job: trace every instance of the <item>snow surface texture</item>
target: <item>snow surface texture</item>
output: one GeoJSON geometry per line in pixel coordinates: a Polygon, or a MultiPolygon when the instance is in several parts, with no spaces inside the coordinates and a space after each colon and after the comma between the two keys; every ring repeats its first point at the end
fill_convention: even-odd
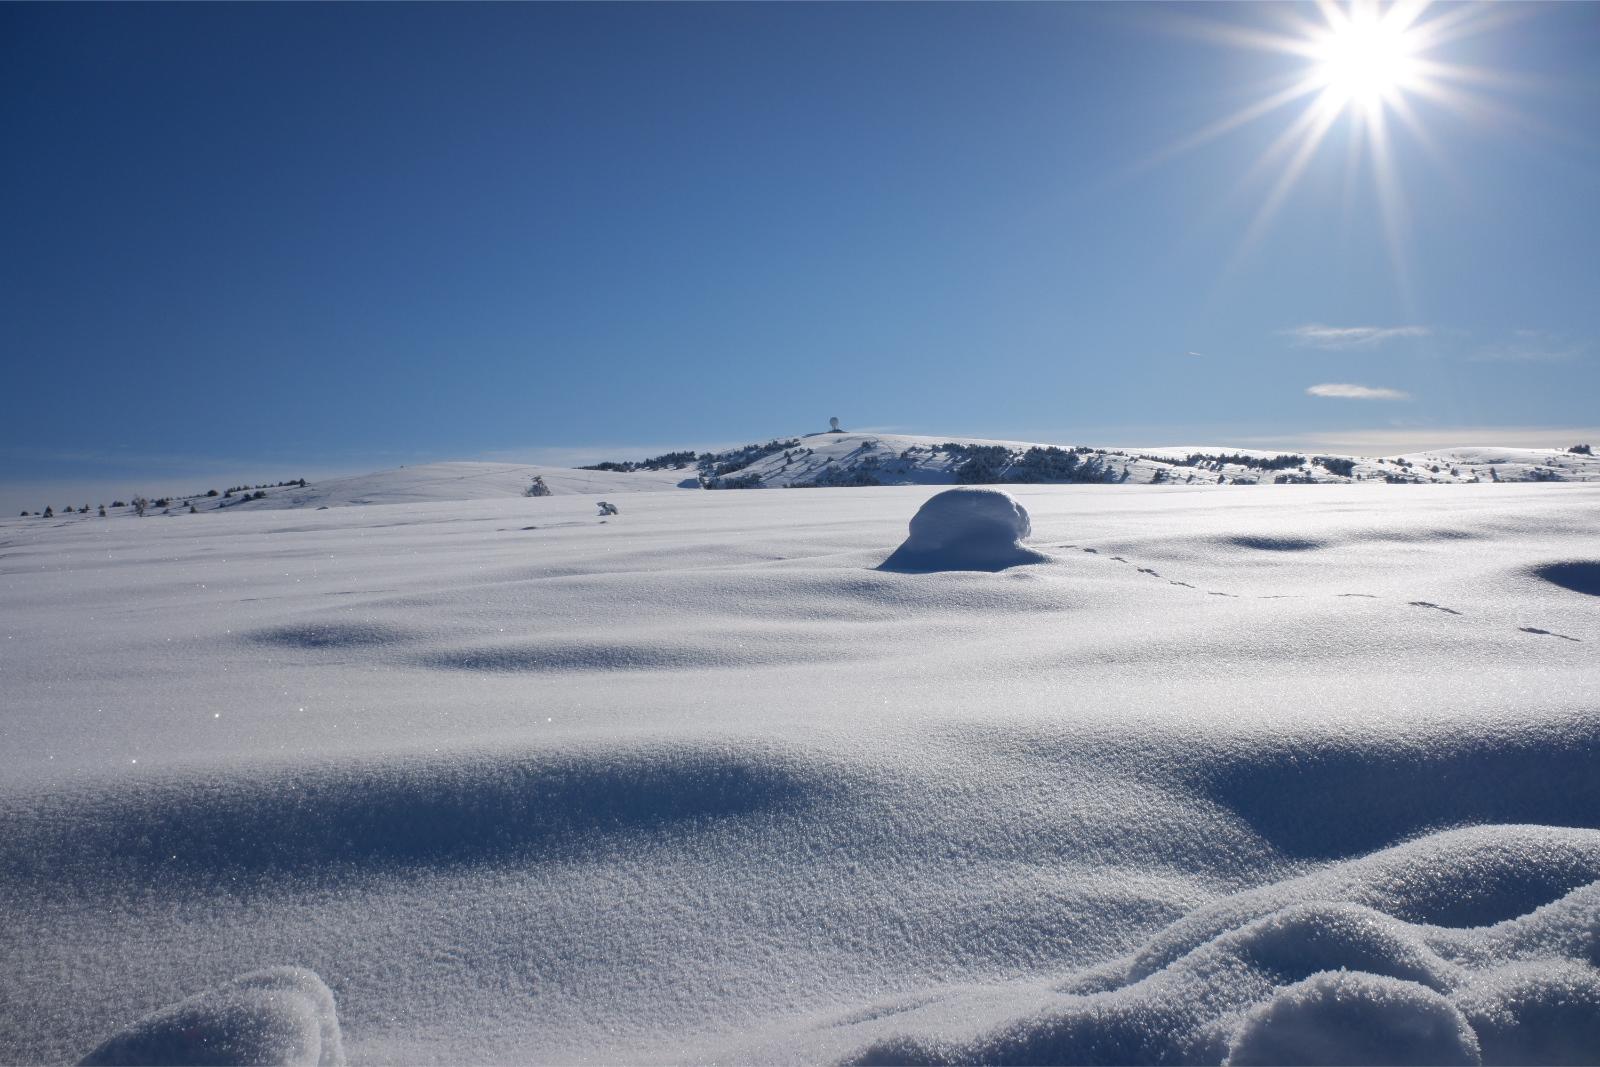
{"type": "Polygon", "coordinates": [[[973,1060],[1213,1063],[1365,1055],[1354,1022],[1389,1061],[1594,1062],[1600,1059],[1600,598],[1595,581],[1600,488],[1583,485],[1360,486],[1010,486],[1044,560],[1001,570],[879,570],[932,489],[639,493],[603,523],[586,495],[70,523],[0,522],[0,1061],[76,1062],[116,1035],[156,1041],[172,1019],[286,1056],[332,1055],[332,1013],[306,976],[269,1009],[248,989],[184,1001],[262,968],[304,967],[336,994],[343,1048],[352,1062],[853,1062],[973,1060]]]}
{"type": "Polygon", "coordinates": [[[105,1041],[81,1062],[86,1065],[289,1065],[296,1067],[342,1067],[345,1062],[333,994],[315,974],[291,968],[274,968],[245,975],[221,987],[184,1000],[147,1017],[105,1041]]]}
{"type": "Polygon", "coordinates": [[[1032,533],[1028,512],[1013,497],[1000,490],[964,487],[942,491],[925,502],[911,519],[908,538],[884,563],[881,569],[911,571],[973,570],[996,571],[1013,566],[1044,561],[1047,557],[1020,544],[1032,533]]]}

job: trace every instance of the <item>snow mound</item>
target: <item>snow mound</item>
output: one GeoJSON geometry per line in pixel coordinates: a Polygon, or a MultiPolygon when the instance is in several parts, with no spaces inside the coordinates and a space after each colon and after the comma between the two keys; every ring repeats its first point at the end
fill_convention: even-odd
{"type": "Polygon", "coordinates": [[[914,571],[975,570],[996,571],[1023,564],[1042,562],[1049,558],[1019,543],[1031,534],[1031,522],[1025,507],[1001,490],[962,486],[937,494],[926,501],[910,521],[908,539],[882,564],[882,569],[914,571]]]}
{"type": "Polygon", "coordinates": [[[1485,1062],[1516,1064],[1591,1064],[1600,1058],[1600,970],[1588,965],[1562,963],[1516,963],[1496,971],[1460,998],[1460,1006],[1474,1027],[1482,1047],[1485,1062]]]}
{"type": "MultiPolygon", "coordinates": [[[[1129,960],[1061,980],[1032,1009],[963,1040],[903,1033],[882,1037],[857,1054],[854,1063],[1225,1062],[1232,1064],[1394,1063],[1398,1064],[1594,1062],[1600,1017],[1600,831],[1528,826],[1483,826],[1435,834],[1216,902],[1177,921],[1129,960]],[[1578,887],[1550,901],[1546,887],[1528,886],[1515,916],[1491,925],[1451,929],[1411,915],[1432,910],[1426,900],[1470,896],[1483,877],[1515,880],[1515,869],[1563,868],[1578,887]]],[[[967,1006],[945,1002],[923,1010],[931,1030],[967,1006]]],[[[967,1010],[985,1014],[980,1000],[967,1010]]]]}
{"type": "Polygon", "coordinates": [[[1475,1034],[1460,1011],[1438,993],[1418,983],[1352,972],[1322,972],[1287,988],[1250,1015],[1229,1050],[1228,1067],[1282,1064],[1286,1065],[1479,1064],[1482,1057],[1475,1034]]]}
{"type": "Polygon", "coordinates": [[[156,1011],[105,1041],[80,1062],[86,1065],[136,1064],[301,1065],[308,1067],[337,1067],[346,1063],[333,994],[318,976],[304,969],[281,967],[251,972],[221,986],[156,1011]]]}

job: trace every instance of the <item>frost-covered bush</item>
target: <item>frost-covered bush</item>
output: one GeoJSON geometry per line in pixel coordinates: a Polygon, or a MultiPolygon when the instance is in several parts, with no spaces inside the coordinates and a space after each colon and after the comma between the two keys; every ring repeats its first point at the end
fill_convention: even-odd
{"type": "Polygon", "coordinates": [[[534,475],[531,480],[523,495],[527,497],[544,497],[554,494],[541,475],[534,475]]]}
{"type": "Polygon", "coordinates": [[[1222,465],[1233,465],[1266,471],[1274,471],[1300,467],[1306,462],[1306,456],[1295,454],[1281,454],[1271,457],[1258,457],[1238,453],[1222,454],[1192,453],[1183,461],[1185,465],[1195,466],[1206,464],[1216,467],[1222,465]]]}
{"type": "Polygon", "coordinates": [[[741,470],[760,459],[799,446],[799,438],[782,440],[775,439],[764,444],[752,444],[724,452],[702,454],[697,461],[703,473],[713,477],[720,477],[741,470]]]}
{"type": "Polygon", "coordinates": [[[1026,483],[1064,482],[1077,481],[1082,464],[1080,452],[1064,450],[1054,446],[1029,448],[1016,460],[1008,474],[1007,480],[1026,483]]]}
{"type": "Polygon", "coordinates": [[[858,467],[826,469],[809,482],[794,483],[793,487],[801,488],[878,486],[882,484],[881,480],[874,472],[874,468],[864,464],[858,467]]]}
{"type": "Polygon", "coordinates": [[[1350,477],[1354,475],[1355,459],[1327,456],[1317,456],[1313,462],[1337,476],[1350,477]]]}
{"type": "Polygon", "coordinates": [[[957,462],[953,472],[957,481],[967,484],[990,484],[1002,480],[1002,474],[1010,463],[1012,454],[1008,448],[998,445],[969,445],[953,442],[947,442],[939,448],[957,462]]]}
{"type": "Polygon", "coordinates": [[[763,484],[759,476],[753,473],[731,477],[712,477],[703,481],[704,487],[708,489],[756,489],[763,488],[763,484]]]}

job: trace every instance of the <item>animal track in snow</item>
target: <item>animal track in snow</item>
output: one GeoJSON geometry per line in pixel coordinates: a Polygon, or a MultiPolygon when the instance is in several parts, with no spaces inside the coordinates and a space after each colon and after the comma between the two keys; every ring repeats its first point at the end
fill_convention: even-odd
{"type": "Polygon", "coordinates": [[[1535,627],[1517,627],[1522,632],[1538,635],[1545,635],[1554,637],[1569,641],[1580,642],[1581,639],[1535,627]]]}
{"type": "MultiPolygon", "coordinates": [[[[1518,631],[1534,635],[1549,636],[1580,644],[1583,639],[1536,627],[1518,626],[1518,631]]],[[[1466,613],[1431,601],[1423,600],[1407,601],[1408,606],[1427,608],[1464,618],[1466,613]]],[[[1239,598],[1239,594],[1213,590],[1202,590],[1190,583],[1172,579],[1166,579],[1167,584],[1200,591],[1212,596],[1239,598]]],[[[1138,566],[1121,556],[1110,556],[1109,559],[1135,566],[1139,573],[1161,578],[1161,574],[1152,568],[1138,566]]],[[[1340,598],[1354,598],[1382,600],[1387,598],[1375,594],[1348,592],[1333,595],[1340,598]]],[[[1301,598],[1300,594],[1264,594],[1253,598],[1268,600],[1301,598]]],[[[1097,549],[1085,547],[1082,551],[1093,554],[1099,554],[1097,549]]],[[[1063,545],[1058,547],[1076,547],[1063,545]]]]}

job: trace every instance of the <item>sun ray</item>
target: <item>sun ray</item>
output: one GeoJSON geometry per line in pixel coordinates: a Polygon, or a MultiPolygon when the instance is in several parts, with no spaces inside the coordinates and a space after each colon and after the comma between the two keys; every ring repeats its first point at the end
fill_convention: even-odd
{"type": "Polygon", "coordinates": [[[1316,78],[1309,76],[1299,76],[1290,85],[1207,126],[1170,146],[1159,151],[1136,166],[1137,170],[1146,169],[1193,150],[1235,129],[1283,107],[1320,89],[1316,78]]]}
{"type": "Polygon", "coordinates": [[[1416,104],[1435,106],[1477,122],[1493,122],[1520,131],[1559,136],[1490,94],[1493,89],[1529,88],[1530,81],[1488,68],[1454,63],[1435,53],[1439,47],[1530,16],[1528,10],[1505,10],[1505,5],[1467,4],[1435,7],[1431,0],[1317,0],[1315,8],[1281,5],[1264,8],[1274,25],[1253,26],[1181,16],[1175,29],[1223,44],[1307,61],[1298,73],[1275,83],[1259,99],[1195,131],[1155,155],[1145,165],[1173,158],[1311,97],[1288,124],[1247,167],[1236,189],[1261,188],[1260,199],[1223,274],[1227,275],[1261,239],[1306,172],[1336,123],[1345,123],[1349,133],[1344,154],[1343,215],[1348,235],[1359,203],[1355,195],[1363,171],[1369,172],[1375,199],[1374,220],[1403,298],[1409,305],[1412,288],[1407,247],[1410,220],[1395,136],[1417,143],[1453,184],[1463,179],[1429,131],[1416,104]],[[1301,13],[1314,9],[1313,20],[1301,13]]]}
{"type": "Polygon", "coordinates": [[[1252,169],[1252,174],[1270,165],[1269,156],[1288,154],[1290,158],[1257,211],[1242,239],[1235,260],[1240,259],[1258,243],[1272,219],[1296,184],[1317,149],[1338,116],[1338,110],[1329,106],[1324,98],[1320,97],[1308,105],[1299,120],[1267,150],[1252,169]]]}
{"type": "Polygon", "coordinates": [[[1405,242],[1407,217],[1404,195],[1397,177],[1389,138],[1386,110],[1380,106],[1372,109],[1366,124],[1367,141],[1373,163],[1372,172],[1384,238],[1403,308],[1413,317],[1416,311],[1405,242]]]}

